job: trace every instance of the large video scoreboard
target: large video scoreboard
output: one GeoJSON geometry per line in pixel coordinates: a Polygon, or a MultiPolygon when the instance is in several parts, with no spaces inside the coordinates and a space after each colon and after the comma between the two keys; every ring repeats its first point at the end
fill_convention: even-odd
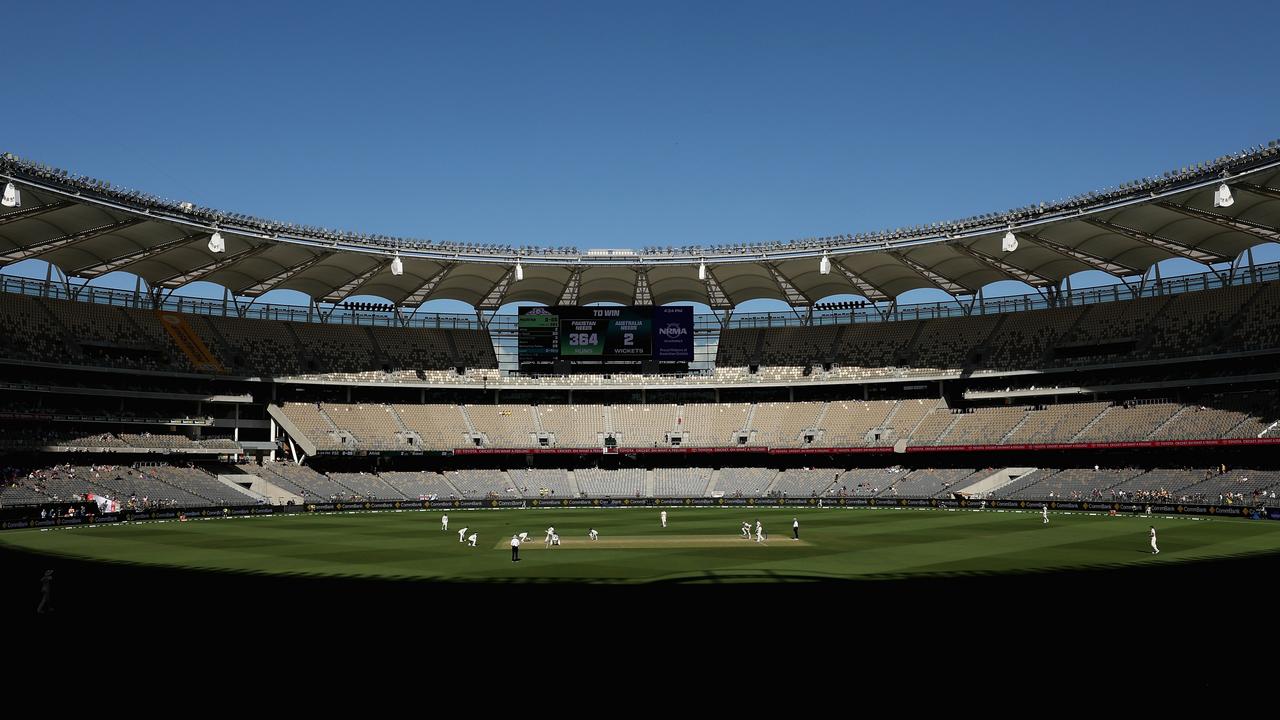
{"type": "Polygon", "coordinates": [[[559,360],[644,360],[662,362],[689,362],[693,360],[693,315],[691,307],[600,307],[558,306],[554,307],[522,307],[518,313],[518,338],[519,360],[520,364],[553,362],[559,360]]]}

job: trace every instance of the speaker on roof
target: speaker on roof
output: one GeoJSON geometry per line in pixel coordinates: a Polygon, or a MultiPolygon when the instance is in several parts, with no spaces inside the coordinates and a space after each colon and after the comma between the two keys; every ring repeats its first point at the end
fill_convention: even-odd
{"type": "Polygon", "coordinates": [[[2,198],[0,198],[0,205],[12,208],[21,206],[21,196],[20,191],[11,181],[5,186],[2,198]]]}
{"type": "Polygon", "coordinates": [[[1224,183],[1219,186],[1214,196],[1213,207],[1229,207],[1234,204],[1234,199],[1228,185],[1224,183]]]}

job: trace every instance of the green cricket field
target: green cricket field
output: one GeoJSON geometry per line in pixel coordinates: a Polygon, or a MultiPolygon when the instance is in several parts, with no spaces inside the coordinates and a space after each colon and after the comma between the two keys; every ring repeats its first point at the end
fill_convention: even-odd
{"type": "Polygon", "coordinates": [[[1053,513],[1045,526],[1038,512],[911,509],[862,509],[668,508],[668,527],[661,527],[658,507],[624,509],[450,510],[448,531],[441,529],[441,511],[358,512],[139,523],[9,531],[0,534],[0,544],[35,553],[105,563],[293,576],[422,580],[469,583],[497,582],[640,583],[665,582],[796,582],[837,579],[869,580],[1035,572],[1182,563],[1280,552],[1280,523],[1246,519],[1053,513]],[[742,537],[741,523],[760,521],[768,535],[764,543],[742,537]],[[511,562],[510,537],[528,532],[518,563],[511,562]],[[545,530],[553,525],[562,542],[557,548],[544,545],[545,530]],[[1149,526],[1157,528],[1160,555],[1151,553],[1149,526]],[[475,548],[458,539],[462,528],[477,535],[475,548]],[[800,520],[800,540],[792,539],[792,518],[800,520]],[[600,539],[587,538],[594,527],[600,539]]]}

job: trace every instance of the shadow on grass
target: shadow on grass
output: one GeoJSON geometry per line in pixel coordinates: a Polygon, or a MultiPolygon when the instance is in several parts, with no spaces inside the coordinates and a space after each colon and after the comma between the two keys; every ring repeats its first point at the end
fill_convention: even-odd
{"type": "Polygon", "coordinates": [[[577,578],[389,578],[286,575],[262,572],[225,572],[101,562],[0,547],[0,577],[7,592],[0,594],[0,609],[10,618],[31,617],[40,601],[40,577],[46,569],[55,569],[54,602],[57,623],[89,622],[107,615],[116,619],[177,618],[196,623],[216,622],[258,613],[306,627],[360,618],[360,623],[432,622],[465,609],[465,617],[500,623],[526,621],[530,618],[612,622],[639,612],[647,619],[701,616],[723,622],[752,622],[765,617],[843,622],[884,611],[902,619],[920,611],[933,618],[940,611],[984,614],[983,608],[998,607],[1001,620],[1034,619],[1063,613],[1101,612],[1119,602],[1176,594],[1212,593],[1214,600],[1263,601],[1271,595],[1249,579],[1268,576],[1280,562],[1280,554],[1136,565],[1010,572],[955,571],[920,575],[881,575],[851,578],[769,571],[688,573],[643,583],[613,580],[585,582],[577,578]]]}

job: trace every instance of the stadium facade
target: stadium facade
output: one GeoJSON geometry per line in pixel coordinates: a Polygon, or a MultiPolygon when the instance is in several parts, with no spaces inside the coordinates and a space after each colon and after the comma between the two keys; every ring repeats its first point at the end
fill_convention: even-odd
{"type": "Polygon", "coordinates": [[[1245,512],[1266,505],[1280,484],[1272,446],[1279,442],[1280,265],[1254,263],[1252,249],[1280,233],[1280,148],[1274,144],[1069,200],[890,232],[752,245],[596,251],[418,241],[302,227],[170,202],[4,155],[0,160],[0,184],[14,187],[0,216],[0,263],[45,259],[48,278],[0,277],[0,438],[9,468],[0,498],[14,522],[30,522],[36,510],[107,496],[153,513],[185,508],[426,504],[838,502],[1158,503],[1208,512],[1245,512]],[[679,363],[555,362],[539,373],[522,372],[523,331],[517,317],[496,312],[510,303],[541,303],[553,308],[606,302],[645,307],[685,301],[705,303],[712,311],[692,318],[692,359],[679,363]],[[1158,262],[1181,257],[1211,266],[1204,273],[1162,278],[1158,262]],[[422,313],[422,303],[448,298],[474,305],[474,315],[422,313]],[[138,277],[134,292],[81,283],[119,270],[138,277]],[[788,313],[735,313],[736,305],[762,297],[785,301],[788,313]],[[274,289],[299,290],[312,299],[306,307],[257,302],[274,289]],[[952,301],[899,305],[900,294],[918,288],[942,289],[952,301]],[[1091,269],[1113,274],[1113,285],[1073,289],[1071,276],[1091,269]],[[1001,279],[1024,282],[1026,295],[985,298],[982,288],[1001,279]],[[182,287],[200,280],[224,286],[222,299],[186,297],[182,287]],[[385,306],[349,302],[367,294],[386,298],[385,306]]]}

